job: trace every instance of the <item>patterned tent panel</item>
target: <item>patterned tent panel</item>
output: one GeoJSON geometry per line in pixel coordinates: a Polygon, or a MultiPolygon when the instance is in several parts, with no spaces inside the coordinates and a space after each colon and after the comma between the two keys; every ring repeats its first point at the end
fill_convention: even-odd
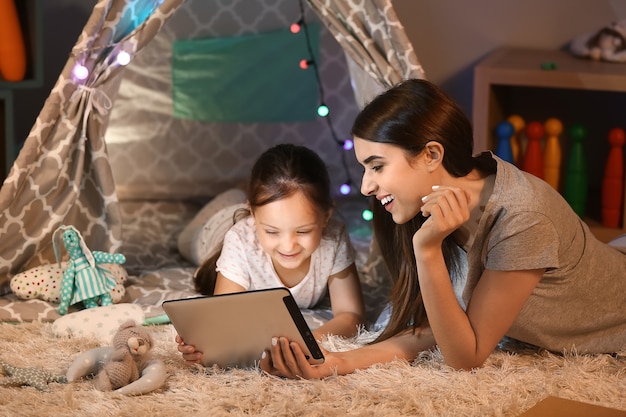
{"type": "Polygon", "coordinates": [[[405,79],[412,78],[424,78],[425,74],[397,16],[390,0],[308,0],[309,4],[318,14],[342,46],[350,58],[382,87],[387,88],[405,79]]]}
{"type": "Polygon", "coordinates": [[[96,5],[55,85],[45,103],[0,192],[0,232],[4,238],[0,241],[0,288],[0,293],[8,290],[7,282],[13,274],[39,264],[54,262],[51,238],[54,231],[60,224],[71,224],[81,231],[88,245],[95,250],[114,250],[121,245],[121,222],[114,181],[108,161],[104,136],[108,114],[117,85],[115,78],[124,69],[114,61],[120,47],[131,54],[138,52],[159,30],[183,0],[100,0],[96,5]],[[89,77],[83,81],[77,80],[72,72],[78,62],[89,70],[89,77]]]}
{"type": "MultiPolygon", "coordinates": [[[[71,224],[81,231],[88,246],[94,250],[116,251],[122,244],[120,208],[104,136],[113,101],[117,93],[124,67],[117,64],[116,58],[121,49],[133,56],[151,41],[185,0],[99,0],[38,117],[0,192],[0,232],[4,238],[0,241],[0,294],[8,289],[8,281],[13,274],[40,264],[54,262],[51,238],[55,229],[62,224],[71,224]],[[90,75],[83,81],[77,80],[72,72],[77,64],[85,65],[90,75]]],[[[389,0],[307,0],[333,34],[353,63],[383,89],[407,78],[423,78],[424,73],[389,0]]]]}

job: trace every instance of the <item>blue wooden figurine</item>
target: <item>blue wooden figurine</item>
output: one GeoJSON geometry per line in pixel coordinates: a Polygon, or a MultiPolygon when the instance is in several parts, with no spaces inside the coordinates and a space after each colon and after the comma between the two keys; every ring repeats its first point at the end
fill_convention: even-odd
{"type": "Polygon", "coordinates": [[[515,133],[515,129],[512,123],[508,121],[502,121],[497,125],[495,129],[495,133],[497,137],[497,145],[496,149],[495,154],[502,159],[510,163],[515,163],[514,158],[513,151],[511,143],[512,138],[515,133]]]}

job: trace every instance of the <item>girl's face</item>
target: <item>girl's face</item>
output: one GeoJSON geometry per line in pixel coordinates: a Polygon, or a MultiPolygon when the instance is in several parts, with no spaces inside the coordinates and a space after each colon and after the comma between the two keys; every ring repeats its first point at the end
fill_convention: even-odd
{"type": "Polygon", "coordinates": [[[316,250],[320,243],[323,230],[328,219],[316,209],[315,205],[308,200],[302,192],[298,191],[291,196],[256,208],[253,214],[255,220],[257,237],[264,251],[269,254],[278,273],[281,269],[290,270],[303,269],[304,273],[308,272],[310,255],[316,250]]]}
{"type": "Polygon", "coordinates": [[[394,222],[398,224],[406,223],[418,214],[422,205],[422,197],[432,192],[433,180],[427,168],[427,151],[423,151],[409,162],[404,150],[395,145],[370,141],[355,137],[354,144],[355,153],[358,161],[364,168],[361,189],[362,194],[367,196],[374,195],[378,201],[392,216],[394,222]]]}

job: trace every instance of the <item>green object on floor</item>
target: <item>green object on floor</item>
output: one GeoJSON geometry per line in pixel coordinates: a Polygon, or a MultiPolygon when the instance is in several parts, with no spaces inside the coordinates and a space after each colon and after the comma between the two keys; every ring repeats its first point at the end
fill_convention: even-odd
{"type": "Polygon", "coordinates": [[[145,319],[143,324],[146,325],[167,324],[171,322],[167,314],[151,317],[145,319]]]}

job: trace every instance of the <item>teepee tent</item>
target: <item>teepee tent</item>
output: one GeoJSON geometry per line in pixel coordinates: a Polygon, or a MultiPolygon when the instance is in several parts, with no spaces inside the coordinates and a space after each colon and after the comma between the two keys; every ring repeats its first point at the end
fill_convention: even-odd
{"type": "MultiPolygon", "coordinates": [[[[234,0],[227,5],[195,0],[99,0],[0,191],[0,229],[4,233],[0,245],[0,285],[6,290],[8,281],[13,274],[37,265],[54,262],[51,238],[57,226],[71,224],[82,232],[89,247],[114,252],[123,243],[119,198],[196,198],[210,196],[240,181],[258,150],[269,145],[267,139],[282,141],[298,137],[293,123],[277,124],[211,123],[172,116],[172,44],[175,40],[260,33],[279,26],[288,27],[290,19],[298,18],[298,3],[292,0],[277,2],[234,0]],[[285,3],[295,13],[280,13],[277,8],[285,3]],[[168,171],[173,164],[180,178],[168,171]],[[132,59],[129,65],[119,59],[124,57],[132,59]]],[[[309,20],[319,19],[344,50],[352,80],[332,89],[340,100],[352,101],[353,105],[342,105],[343,114],[333,120],[348,127],[359,106],[378,91],[406,78],[424,78],[422,69],[389,0],[310,0],[304,15],[309,20]],[[346,94],[345,86],[355,90],[346,94]]],[[[327,146],[328,134],[315,129],[313,122],[304,122],[305,127],[314,135],[318,150],[332,160],[337,152],[327,146]]],[[[336,67],[332,61],[326,71],[332,74],[336,67]]]]}
{"type": "Polygon", "coordinates": [[[355,85],[355,94],[360,107],[381,90],[408,78],[424,78],[424,72],[396,14],[390,0],[373,0],[361,2],[357,7],[350,1],[337,1],[309,0],[310,5],[318,14],[343,48],[349,58],[348,62],[355,85]]]}

